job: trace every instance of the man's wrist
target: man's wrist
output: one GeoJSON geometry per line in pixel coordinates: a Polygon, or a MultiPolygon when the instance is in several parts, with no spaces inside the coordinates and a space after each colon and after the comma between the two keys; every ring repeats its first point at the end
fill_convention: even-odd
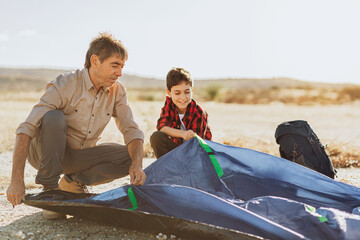
{"type": "Polygon", "coordinates": [[[142,169],[142,163],[140,162],[133,162],[130,166],[130,168],[142,169]]]}
{"type": "Polygon", "coordinates": [[[24,178],[11,178],[11,183],[18,184],[24,184],[24,178]]]}

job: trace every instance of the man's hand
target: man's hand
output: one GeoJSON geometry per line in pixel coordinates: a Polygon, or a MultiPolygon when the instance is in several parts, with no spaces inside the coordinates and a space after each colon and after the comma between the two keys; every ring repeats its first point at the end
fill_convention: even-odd
{"type": "Polygon", "coordinates": [[[21,200],[25,200],[25,194],[24,171],[25,165],[27,154],[28,156],[30,141],[30,137],[25,134],[20,134],[16,136],[15,145],[13,155],[13,161],[11,181],[9,186],[7,190],[7,200],[13,205],[17,205],[21,204],[21,200]]]}
{"type": "Polygon", "coordinates": [[[142,169],[143,153],[143,141],[140,139],[133,139],[127,146],[129,154],[132,160],[132,163],[129,169],[130,180],[131,184],[138,186],[144,184],[146,179],[146,176],[142,169]]]}
{"type": "Polygon", "coordinates": [[[25,200],[25,185],[23,181],[12,181],[9,186],[7,190],[7,199],[13,206],[21,204],[21,200],[25,200]]]}
{"type": "Polygon", "coordinates": [[[187,141],[194,137],[195,135],[195,133],[191,130],[186,130],[188,131],[184,131],[183,139],[186,141],[187,141]]]}
{"type": "Polygon", "coordinates": [[[134,167],[132,164],[129,169],[130,181],[130,183],[136,186],[139,186],[144,184],[146,179],[146,176],[142,169],[138,167],[134,167]]]}

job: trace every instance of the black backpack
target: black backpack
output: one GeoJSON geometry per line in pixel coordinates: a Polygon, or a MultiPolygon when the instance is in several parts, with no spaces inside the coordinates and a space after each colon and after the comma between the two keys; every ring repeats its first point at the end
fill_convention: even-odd
{"type": "Polygon", "coordinates": [[[329,177],[334,179],[336,172],[329,157],[326,152],[324,146],[320,142],[317,136],[306,121],[300,120],[281,123],[277,128],[275,134],[276,142],[280,145],[279,149],[281,157],[302,165],[321,173],[329,177]]]}

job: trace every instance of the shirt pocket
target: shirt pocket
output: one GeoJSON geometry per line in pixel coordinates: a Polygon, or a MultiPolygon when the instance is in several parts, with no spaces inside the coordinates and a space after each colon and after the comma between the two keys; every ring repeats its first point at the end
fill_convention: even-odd
{"type": "Polygon", "coordinates": [[[102,115],[102,117],[103,121],[107,124],[110,120],[113,114],[113,108],[111,107],[106,107],[101,115],[102,115]]]}
{"type": "Polygon", "coordinates": [[[89,121],[89,117],[90,113],[89,106],[87,110],[85,105],[80,101],[75,104],[70,104],[63,109],[67,122],[68,126],[82,132],[86,131],[89,121]]]}
{"type": "Polygon", "coordinates": [[[65,115],[69,115],[74,113],[76,112],[77,114],[78,110],[75,106],[71,106],[69,105],[67,106],[63,109],[63,111],[65,115]]]}

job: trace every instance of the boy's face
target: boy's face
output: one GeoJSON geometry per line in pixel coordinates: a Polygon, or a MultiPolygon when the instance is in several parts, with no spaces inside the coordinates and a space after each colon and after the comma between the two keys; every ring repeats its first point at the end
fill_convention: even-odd
{"type": "Polygon", "coordinates": [[[191,102],[193,91],[192,87],[187,83],[183,81],[180,84],[173,86],[170,91],[167,88],[166,91],[168,95],[176,106],[180,114],[184,114],[189,103],[191,102]]]}

